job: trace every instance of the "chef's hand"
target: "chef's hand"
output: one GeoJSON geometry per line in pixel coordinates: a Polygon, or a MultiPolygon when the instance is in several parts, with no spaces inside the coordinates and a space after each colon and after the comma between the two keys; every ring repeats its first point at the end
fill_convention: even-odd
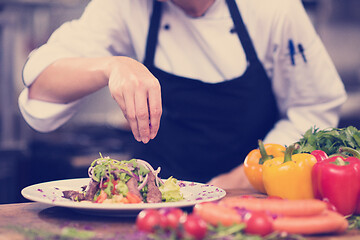
{"type": "Polygon", "coordinates": [[[124,57],[114,57],[108,68],[108,86],[111,94],[120,107],[129,124],[135,139],[140,142],[147,143],[151,139],[155,138],[159,128],[160,120],[162,114],[161,93],[160,85],[158,81],[144,65],[130,58],[124,57]]]}
{"type": "Polygon", "coordinates": [[[240,166],[227,173],[222,174],[215,177],[208,182],[208,184],[213,185],[219,187],[223,189],[246,188],[250,188],[251,186],[245,174],[244,170],[243,165],[240,166]]]}

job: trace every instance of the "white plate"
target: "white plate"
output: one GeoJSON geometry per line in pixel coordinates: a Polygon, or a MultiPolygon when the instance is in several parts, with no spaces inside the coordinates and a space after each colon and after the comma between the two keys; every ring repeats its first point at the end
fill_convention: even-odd
{"type": "Polygon", "coordinates": [[[178,181],[181,188],[180,190],[184,197],[183,200],[175,202],[151,203],[127,204],[104,204],[85,202],[74,202],[68,199],[63,198],[62,191],[71,190],[80,191],[82,187],[88,184],[91,178],[78,178],[76,179],[71,179],[47,182],[33,185],[27,187],[22,190],[21,193],[26,199],[51,205],[70,208],[79,211],[92,214],[109,215],[130,215],[138,212],[144,209],[154,208],[155,209],[167,207],[191,207],[198,203],[218,200],[224,197],[226,193],[223,189],[210,185],[193,182],[183,181],[178,181]]]}

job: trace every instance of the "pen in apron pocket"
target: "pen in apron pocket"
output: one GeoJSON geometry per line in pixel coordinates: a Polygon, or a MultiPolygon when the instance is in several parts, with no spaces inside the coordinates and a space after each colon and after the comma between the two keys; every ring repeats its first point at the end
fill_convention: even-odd
{"type": "Polygon", "coordinates": [[[305,54],[305,52],[303,51],[305,51],[302,45],[303,44],[298,44],[298,49],[300,53],[301,54],[304,61],[306,64],[307,60],[305,54]]]}
{"type": "Polygon", "coordinates": [[[291,63],[294,67],[295,64],[295,47],[293,42],[290,38],[289,40],[288,45],[289,48],[289,52],[291,63]]]}

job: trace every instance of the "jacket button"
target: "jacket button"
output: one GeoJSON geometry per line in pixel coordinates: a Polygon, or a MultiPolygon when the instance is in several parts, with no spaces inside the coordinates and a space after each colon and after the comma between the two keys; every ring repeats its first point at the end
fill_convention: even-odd
{"type": "Polygon", "coordinates": [[[170,29],[170,25],[169,24],[165,24],[164,27],[165,30],[169,30],[170,29]]]}

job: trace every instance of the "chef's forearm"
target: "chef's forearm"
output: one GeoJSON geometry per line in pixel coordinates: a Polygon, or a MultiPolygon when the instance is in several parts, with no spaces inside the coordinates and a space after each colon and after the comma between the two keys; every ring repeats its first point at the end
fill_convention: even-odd
{"type": "Polygon", "coordinates": [[[98,90],[106,86],[108,82],[107,74],[108,70],[108,66],[111,61],[112,57],[104,57],[102,58],[68,58],[60,59],[50,65],[39,75],[35,81],[29,88],[29,98],[56,103],[68,103],[81,98],[98,90]]]}

